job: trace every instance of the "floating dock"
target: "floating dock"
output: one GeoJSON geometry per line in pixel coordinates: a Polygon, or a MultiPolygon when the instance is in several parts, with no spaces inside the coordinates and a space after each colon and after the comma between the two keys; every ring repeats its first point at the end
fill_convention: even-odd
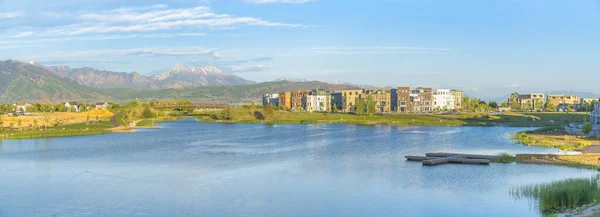
{"type": "Polygon", "coordinates": [[[496,159],[496,156],[488,155],[475,155],[471,154],[451,153],[426,153],[425,156],[406,156],[407,161],[418,161],[422,162],[422,165],[427,166],[432,166],[444,164],[464,164],[485,165],[489,165],[492,160],[496,159]]]}

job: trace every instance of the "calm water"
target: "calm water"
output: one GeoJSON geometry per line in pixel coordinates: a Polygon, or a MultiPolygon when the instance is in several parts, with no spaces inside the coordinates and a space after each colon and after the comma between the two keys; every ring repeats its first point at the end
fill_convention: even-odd
{"type": "Polygon", "coordinates": [[[191,120],[162,123],[163,129],[142,131],[132,134],[116,134],[81,137],[0,141],[0,216],[251,216],[540,216],[527,200],[516,200],[507,194],[510,186],[562,179],[568,177],[590,177],[596,171],[541,165],[494,164],[488,166],[460,165],[445,165],[423,168],[419,162],[405,162],[404,156],[439,151],[495,154],[500,152],[521,153],[553,153],[557,150],[515,145],[506,139],[506,134],[523,130],[518,128],[357,126],[351,125],[256,125],[201,123],[191,120]]]}

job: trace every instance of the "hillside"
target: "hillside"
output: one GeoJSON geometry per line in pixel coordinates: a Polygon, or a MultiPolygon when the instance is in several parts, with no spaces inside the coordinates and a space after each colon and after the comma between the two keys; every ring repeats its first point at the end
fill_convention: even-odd
{"type": "Polygon", "coordinates": [[[67,78],[82,85],[99,88],[120,88],[151,89],[180,88],[216,85],[229,85],[252,84],[256,82],[247,80],[235,75],[224,72],[218,68],[209,66],[201,67],[187,66],[177,65],[165,72],[154,75],[143,75],[136,73],[115,72],[104,70],[99,70],[87,67],[81,68],[73,68],[63,65],[46,67],[61,77],[67,78]]]}
{"type": "Polygon", "coordinates": [[[95,89],[78,84],[55,74],[46,68],[35,64],[22,62],[11,60],[0,61],[0,101],[9,101],[11,102],[24,100],[37,101],[41,101],[46,99],[54,101],[81,100],[81,99],[104,100],[111,100],[114,98],[98,93],[95,89]]]}
{"type": "Polygon", "coordinates": [[[193,99],[194,101],[227,103],[248,102],[260,100],[261,96],[268,93],[273,93],[300,90],[309,90],[319,88],[329,90],[334,90],[351,89],[356,88],[355,86],[335,84],[315,81],[309,82],[300,82],[279,81],[275,82],[268,82],[245,85],[222,85],[191,88],[175,89],[149,90],[119,89],[107,89],[101,90],[103,94],[112,96],[119,100],[144,99],[151,99],[156,100],[163,99],[180,98],[193,99]]]}

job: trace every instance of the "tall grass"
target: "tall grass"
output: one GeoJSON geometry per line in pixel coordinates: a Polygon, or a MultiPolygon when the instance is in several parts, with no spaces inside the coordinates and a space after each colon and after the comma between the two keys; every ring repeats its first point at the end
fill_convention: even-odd
{"type": "Polygon", "coordinates": [[[499,153],[492,161],[496,163],[510,163],[515,161],[516,159],[516,157],[507,153],[499,153]]]}
{"type": "Polygon", "coordinates": [[[594,178],[574,178],[543,184],[537,184],[514,187],[510,189],[510,194],[518,198],[522,198],[523,197],[538,200],[538,207],[542,213],[546,214],[567,209],[579,207],[585,204],[591,203],[600,198],[600,191],[598,187],[598,177],[594,178]]]}

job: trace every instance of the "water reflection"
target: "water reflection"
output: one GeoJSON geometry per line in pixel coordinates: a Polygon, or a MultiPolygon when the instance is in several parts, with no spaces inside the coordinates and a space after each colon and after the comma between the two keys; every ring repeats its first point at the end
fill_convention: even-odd
{"type": "Polygon", "coordinates": [[[596,171],[539,165],[495,164],[489,166],[447,165],[423,168],[419,163],[405,162],[404,156],[439,151],[448,151],[490,154],[502,152],[517,153],[549,153],[557,150],[513,145],[504,135],[522,130],[517,128],[485,127],[409,127],[342,125],[255,125],[198,123],[192,120],[163,123],[161,130],[143,130],[133,134],[114,134],[83,137],[0,141],[0,179],[4,181],[0,188],[0,198],[15,198],[0,205],[0,215],[5,216],[275,216],[538,216],[537,210],[530,209],[527,201],[516,201],[507,194],[509,186],[574,177],[588,177],[596,171]]]}

